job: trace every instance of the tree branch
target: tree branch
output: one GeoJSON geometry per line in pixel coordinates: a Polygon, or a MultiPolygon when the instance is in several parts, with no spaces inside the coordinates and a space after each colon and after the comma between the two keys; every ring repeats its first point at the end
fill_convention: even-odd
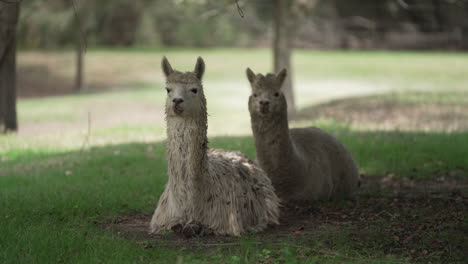
{"type": "Polygon", "coordinates": [[[239,4],[238,0],[235,0],[238,12],[242,19],[243,17],[244,19],[244,13],[239,4]]]}
{"type": "Polygon", "coordinates": [[[17,1],[13,0],[0,0],[0,2],[3,2],[9,4],[18,4],[22,2],[22,0],[15,0],[17,1]]]}

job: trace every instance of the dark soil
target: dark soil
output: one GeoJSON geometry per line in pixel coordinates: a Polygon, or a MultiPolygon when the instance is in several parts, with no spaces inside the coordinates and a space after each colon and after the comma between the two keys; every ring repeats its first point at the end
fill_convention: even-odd
{"type": "MultiPolygon", "coordinates": [[[[74,80],[72,79],[57,75],[45,66],[29,66],[19,65],[17,72],[17,93],[18,97],[23,98],[43,97],[50,96],[56,96],[74,94],[76,93],[74,80]]],[[[109,88],[109,85],[102,83],[90,83],[87,79],[85,88],[87,92],[94,92],[103,91],[109,88]]]]}
{"type": "MultiPolygon", "coordinates": [[[[370,127],[376,127],[382,129],[397,129],[405,131],[464,131],[468,130],[468,105],[461,103],[443,104],[445,103],[410,103],[400,102],[396,99],[389,96],[385,97],[379,96],[372,96],[341,99],[318,105],[315,105],[301,110],[294,119],[299,120],[312,120],[320,118],[329,118],[340,122],[344,122],[351,125],[356,124],[360,125],[364,124],[370,127]]],[[[467,95],[464,93],[460,93],[461,97],[467,95]]]]}
{"type": "MultiPolygon", "coordinates": [[[[281,225],[270,228],[254,237],[260,243],[279,243],[286,241],[303,245],[324,240],[328,250],[345,248],[357,251],[376,250],[414,260],[425,262],[431,260],[447,262],[462,261],[467,256],[465,252],[468,241],[467,219],[468,215],[468,204],[467,185],[446,181],[442,182],[438,181],[416,182],[398,180],[388,177],[366,177],[357,199],[353,201],[331,201],[300,205],[287,205],[282,208],[281,225]]],[[[102,224],[105,229],[141,243],[146,249],[154,246],[193,250],[208,250],[225,245],[229,246],[238,244],[239,238],[220,236],[205,236],[188,238],[181,234],[173,233],[162,235],[152,235],[147,232],[151,214],[139,212],[132,212],[102,224]]]]}

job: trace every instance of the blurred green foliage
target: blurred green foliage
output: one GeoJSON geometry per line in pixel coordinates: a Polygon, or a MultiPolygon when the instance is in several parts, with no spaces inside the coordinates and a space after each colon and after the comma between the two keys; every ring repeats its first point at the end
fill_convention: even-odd
{"type": "MultiPolygon", "coordinates": [[[[82,0],[75,0],[75,4],[70,0],[33,0],[22,2],[22,7],[18,34],[19,46],[30,48],[54,48],[74,45],[78,39],[85,35],[89,45],[100,46],[188,46],[193,47],[247,45],[251,45],[258,30],[258,25],[262,25],[257,16],[249,15],[243,19],[238,14],[234,1],[199,1],[181,0],[177,1],[157,0],[137,0],[133,1],[115,0],[102,0],[98,1],[82,0]]],[[[244,10],[246,14],[255,10],[244,10]]]]}
{"type": "MultiPolygon", "coordinates": [[[[273,32],[271,25],[273,16],[274,2],[270,0],[237,0],[243,12],[239,12],[235,0],[136,0],[132,1],[120,0],[29,0],[22,1],[18,40],[21,47],[32,48],[53,48],[71,46],[86,34],[89,46],[170,46],[193,47],[228,46],[265,46],[270,43],[273,32]]],[[[431,1],[415,0],[398,1],[392,0],[375,1],[371,0],[293,0],[293,15],[291,19],[295,24],[297,32],[296,46],[302,47],[344,48],[348,45],[331,45],[323,39],[335,38],[337,43],[350,35],[359,41],[367,37],[377,48],[379,41],[385,41],[384,36],[389,33],[414,33],[417,41],[418,33],[426,34],[439,32],[452,33],[456,44],[442,43],[434,46],[442,48],[451,46],[468,47],[464,44],[468,38],[468,0],[435,0],[431,1]]],[[[431,38],[419,42],[431,41],[431,38]]]]}

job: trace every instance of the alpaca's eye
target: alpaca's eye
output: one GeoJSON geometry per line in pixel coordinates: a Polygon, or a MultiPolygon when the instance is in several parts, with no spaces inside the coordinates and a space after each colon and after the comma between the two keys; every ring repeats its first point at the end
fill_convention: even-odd
{"type": "Polygon", "coordinates": [[[197,94],[198,90],[196,88],[192,88],[190,91],[195,94],[197,94]]]}
{"type": "Polygon", "coordinates": [[[257,94],[255,93],[252,95],[255,97],[257,97],[257,94]]]}
{"type": "Polygon", "coordinates": [[[171,91],[171,89],[170,88],[166,88],[167,93],[170,93],[171,91]]]}
{"type": "Polygon", "coordinates": [[[279,95],[279,93],[277,92],[273,95],[276,97],[280,96],[279,95]]]}

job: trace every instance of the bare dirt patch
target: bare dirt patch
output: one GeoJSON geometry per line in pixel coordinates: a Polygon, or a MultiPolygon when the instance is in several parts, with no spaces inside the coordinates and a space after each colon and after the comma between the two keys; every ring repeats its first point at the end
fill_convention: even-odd
{"type": "MultiPolygon", "coordinates": [[[[111,89],[115,89],[133,87],[137,85],[158,83],[162,82],[162,75],[155,74],[161,55],[157,54],[125,52],[114,52],[110,53],[94,51],[86,54],[84,60],[84,88],[85,92],[99,92],[111,89]]],[[[31,97],[39,97],[61,95],[65,95],[75,93],[74,88],[76,65],[76,54],[71,51],[55,51],[51,52],[37,51],[23,51],[18,54],[17,93],[20,98],[31,97]]]]}
{"type": "MultiPolygon", "coordinates": [[[[27,98],[51,96],[67,95],[76,93],[74,86],[74,82],[73,78],[69,78],[59,75],[55,72],[50,70],[46,65],[19,65],[17,75],[17,93],[19,98],[27,98]]],[[[108,90],[110,86],[107,84],[87,81],[86,86],[86,91],[92,91],[94,92],[108,90]]]]}
{"type": "MultiPolygon", "coordinates": [[[[324,240],[328,250],[344,247],[331,238],[338,234],[345,237],[346,247],[355,250],[377,249],[382,250],[387,254],[393,254],[419,261],[426,261],[431,259],[457,261],[464,256],[463,245],[466,245],[468,232],[465,225],[468,209],[467,185],[450,181],[442,182],[415,182],[411,183],[390,179],[386,177],[366,177],[360,193],[355,201],[337,202],[320,202],[297,206],[287,205],[282,209],[281,224],[255,236],[258,243],[274,243],[289,242],[304,245],[324,240]]],[[[148,233],[148,225],[151,218],[149,213],[133,212],[99,225],[107,230],[136,241],[146,248],[156,247],[166,247],[175,249],[184,248],[190,250],[212,250],[224,245],[230,246],[239,244],[239,238],[208,236],[188,238],[178,233],[170,233],[163,235],[152,235],[148,233]]]]}
{"type": "Polygon", "coordinates": [[[468,105],[455,103],[451,104],[435,103],[410,103],[400,102],[394,98],[388,97],[369,96],[365,97],[337,100],[303,109],[297,116],[297,120],[312,120],[320,118],[329,118],[356,126],[363,126],[371,128],[387,130],[416,131],[443,131],[447,132],[468,130],[468,105]]]}

